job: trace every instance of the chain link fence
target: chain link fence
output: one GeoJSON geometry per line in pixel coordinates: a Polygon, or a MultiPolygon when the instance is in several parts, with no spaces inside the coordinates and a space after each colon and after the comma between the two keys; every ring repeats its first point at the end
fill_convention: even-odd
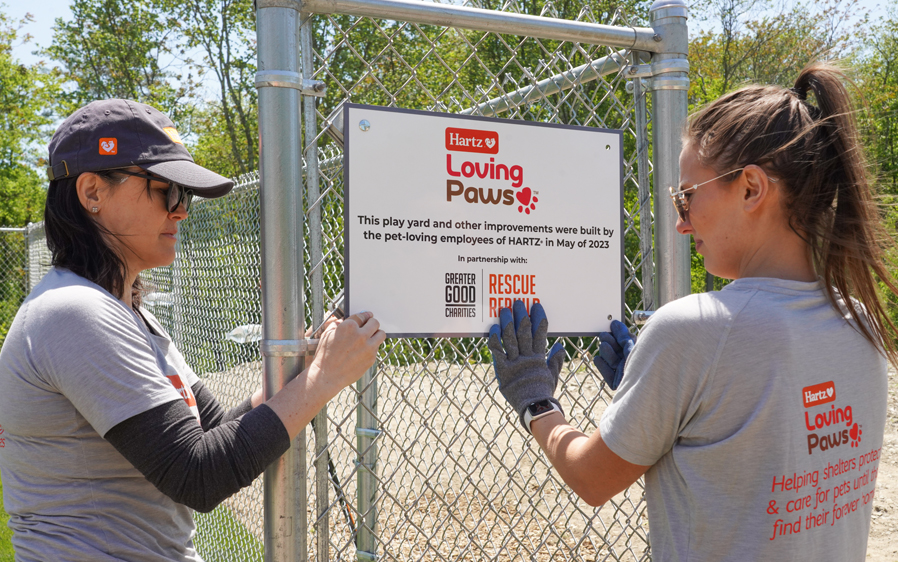
{"type": "Polygon", "coordinates": [[[4,340],[17,311],[29,288],[28,279],[28,257],[26,251],[25,228],[0,228],[0,346],[4,340]]]}
{"type": "MultiPolygon", "coordinates": [[[[305,441],[305,501],[309,560],[444,560],[537,561],[650,560],[650,552],[642,480],[599,509],[588,506],[565,486],[496,390],[485,338],[388,339],[373,370],[354,388],[343,391],[316,420],[314,437],[305,441]]],[[[626,66],[642,61],[635,51],[353,16],[312,15],[313,46],[305,55],[304,77],[325,82],[328,95],[304,100],[314,125],[305,130],[303,223],[305,231],[303,282],[306,326],[317,326],[343,287],[343,178],[341,133],[334,119],[343,101],[620,130],[624,132],[625,301],[627,314],[652,308],[652,224],[648,133],[652,126],[643,82],[627,79],[626,66]]],[[[253,174],[239,178],[235,189],[227,198],[197,201],[181,227],[175,264],[144,273],[145,305],[159,318],[191,365],[226,407],[234,406],[261,384],[261,271],[259,177],[253,174]]],[[[208,562],[263,559],[263,493],[260,479],[209,514],[198,514],[197,548],[208,562]]],[[[612,396],[590,360],[598,349],[592,338],[565,338],[566,361],[557,394],[570,422],[590,434],[612,396]]],[[[0,236],[0,306],[18,302],[46,271],[49,262],[41,225],[32,225],[25,231],[0,236]]],[[[604,13],[591,2],[543,3],[539,15],[628,27],[632,24],[620,12],[604,13]]],[[[521,12],[528,4],[508,2],[498,9],[521,12]]]]}

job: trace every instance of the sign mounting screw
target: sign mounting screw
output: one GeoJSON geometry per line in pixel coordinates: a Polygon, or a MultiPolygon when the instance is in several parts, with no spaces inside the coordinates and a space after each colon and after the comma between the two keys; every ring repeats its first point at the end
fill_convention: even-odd
{"type": "Polygon", "coordinates": [[[368,131],[370,128],[370,124],[368,120],[363,119],[359,122],[359,126],[360,130],[364,131],[368,131]]]}

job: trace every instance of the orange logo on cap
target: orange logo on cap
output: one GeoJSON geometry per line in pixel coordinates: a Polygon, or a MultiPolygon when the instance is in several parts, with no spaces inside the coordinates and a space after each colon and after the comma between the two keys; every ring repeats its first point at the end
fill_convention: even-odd
{"type": "Polygon", "coordinates": [[[178,132],[175,128],[171,127],[165,127],[163,129],[171,139],[173,142],[184,145],[183,144],[182,140],[178,132]]]}
{"type": "Polygon", "coordinates": [[[99,155],[117,155],[117,138],[100,138],[99,141],[99,155]]]}

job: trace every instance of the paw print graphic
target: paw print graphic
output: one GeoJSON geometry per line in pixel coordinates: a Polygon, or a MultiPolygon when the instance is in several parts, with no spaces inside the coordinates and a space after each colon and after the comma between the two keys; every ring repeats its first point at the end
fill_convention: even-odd
{"type": "Polygon", "coordinates": [[[862,431],[862,426],[856,423],[855,423],[851,429],[849,433],[851,440],[851,447],[857,447],[861,441],[862,431]]]}
{"type": "Polygon", "coordinates": [[[536,195],[538,192],[533,191],[528,187],[526,187],[516,194],[516,198],[520,204],[518,208],[518,212],[529,214],[531,210],[535,209],[535,205],[538,201],[536,195]]]}

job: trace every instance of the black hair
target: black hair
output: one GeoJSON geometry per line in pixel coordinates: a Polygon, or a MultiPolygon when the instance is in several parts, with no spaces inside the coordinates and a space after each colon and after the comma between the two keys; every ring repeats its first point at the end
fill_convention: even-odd
{"type": "MultiPolygon", "coordinates": [[[[50,181],[44,215],[44,222],[47,244],[51,253],[53,266],[67,269],[99,285],[118,298],[123,294],[125,281],[125,261],[118,251],[109,244],[106,237],[114,236],[94,220],[80,202],[76,187],[77,177],[50,181]]],[[[131,288],[131,307],[136,310],[141,304],[142,283],[138,274],[131,288]]],[[[110,186],[119,183],[115,171],[92,171],[110,186]]]]}

